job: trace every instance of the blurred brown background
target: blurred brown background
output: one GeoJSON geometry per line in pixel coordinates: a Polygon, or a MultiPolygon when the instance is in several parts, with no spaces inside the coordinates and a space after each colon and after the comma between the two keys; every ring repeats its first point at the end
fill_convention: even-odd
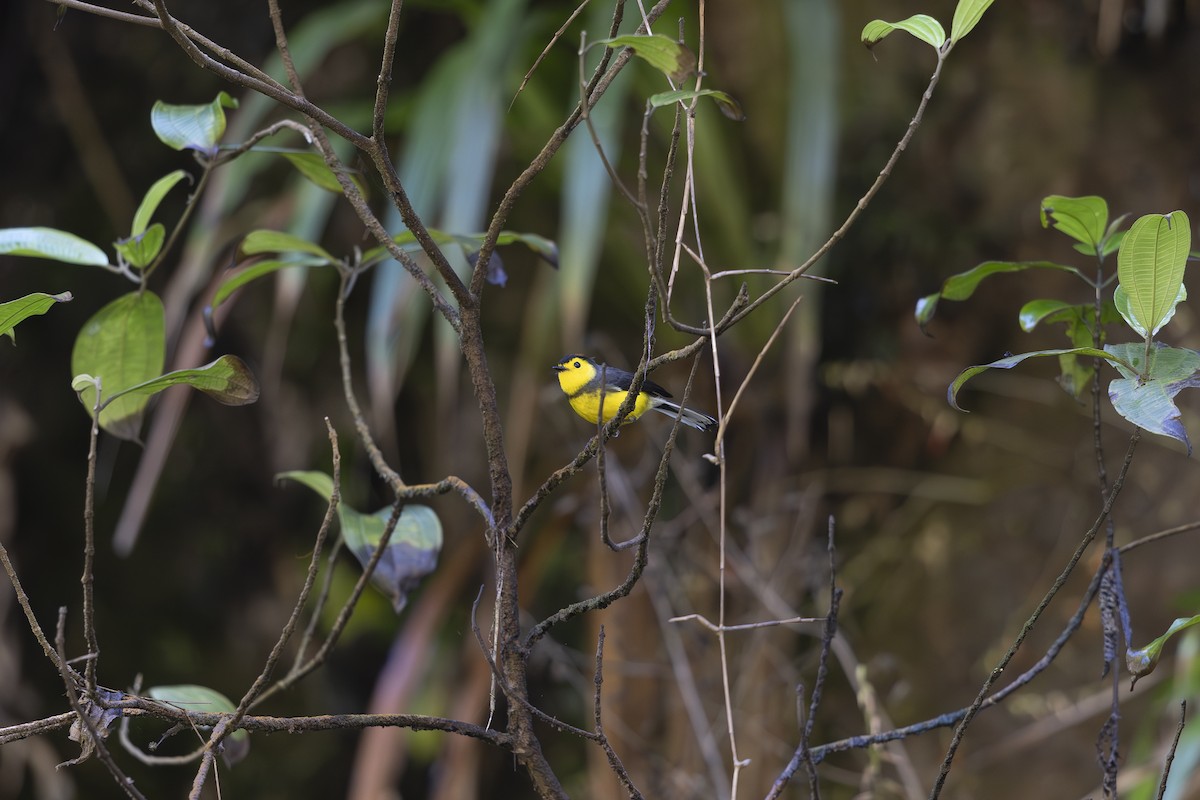
{"type": "MultiPolygon", "coordinates": [[[[728,434],[728,623],[824,613],[826,518],[836,517],[844,637],[817,721],[814,744],[867,729],[848,677],[861,663],[879,708],[898,726],[967,705],[1099,510],[1089,411],[1056,388],[1050,362],[978,378],[961,398],[970,416],[949,409],[944,388],[964,366],[1063,342],[1059,329],[1021,334],[1015,312],[1034,296],[1087,300],[1087,289],[1061,274],[996,277],[970,302],[943,304],[926,338],[912,321],[913,303],[948,276],[988,259],[1052,259],[1086,266],[1061,235],[1040,228],[1037,203],[1047,194],[1102,194],[1114,215],[1198,209],[1200,8],[1195,2],[1010,0],[996,5],[949,59],[921,129],[867,213],[817,269],[837,286],[801,282],[719,342],[722,397],[726,405],[792,298],[806,298],[740,403],[728,434]]],[[[324,415],[342,432],[346,500],[367,511],[387,503],[350,431],[335,363],[332,273],[256,283],[238,298],[214,348],[246,358],[265,385],[258,405],[236,410],[193,399],[129,557],[110,547],[142,450],[104,439],[99,460],[97,591],[103,684],[203,683],[236,698],[256,676],[296,594],[322,509],[309,493],[271,480],[282,469],[327,469],[324,415]]],[[[843,219],[882,166],[911,118],[935,61],[927,45],[897,34],[869,53],[857,41],[863,23],[926,11],[949,25],[953,2],[810,1],[707,5],[706,85],[734,94],[748,117],[739,124],[702,109],[696,167],[705,258],[719,269],[795,266],[843,219]]],[[[195,164],[158,143],[147,124],[152,102],[205,103],[228,86],[193,66],[164,34],[70,11],[55,31],[53,5],[25,0],[0,11],[0,227],[51,226],[105,245],[124,234],[143,191],[161,174],[195,164]]],[[[676,614],[717,615],[717,472],[699,457],[710,441],[683,430],[645,581],[627,602],[558,629],[533,654],[534,698],[549,714],[588,727],[596,627],[606,625],[605,721],[617,749],[648,797],[727,797],[730,767],[716,638],[676,614]]],[[[461,233],[484,229],[487,211],[563,117],[576,90],[578,30],[602,37],[609,9],[592,9],[568,31],[509,108],[522,77],[572,4],[407,2],[389,121],[403,175],[431,224],[461,233]]],[[[647,275],[638,219],[611,194],[583,136],[521,199],[508,227],[557,239],[564,252],[558,272],[516,248],[503,253],[509,284],[487,289],[489,358],[508,420],[506,438],[521,500],[586,442],[589,427],[570,413],[547,368],[566,352],[590,352],[622,368],[636,364],[647,275]]],[[[69,349],[82,322],[129,286],[102,272],[28,259],[0,258],[0,299],[70,289],[76,300],[19,327],[16,347],[0,341],[0,528],[44,627],[67,605],[77,652],[87,418],[69,388],[69,349]]],[[[488,575],[479,523],[450,496],[434,501],[447,535],[441,566],[398,619],[382,596],[368,595],[329,666],[261,710],[278,716],[395,709],[484,721],[488,673],[470,631],[470,604],[488,575]]],[[[348,305],[362,391],[389,456],[412,483],[453,472],[487,486],[474,400],[446,333],[381,272],[358,286],[348,305]]],[[[1036,683],[978,719],[950,776],[952,797],[1085,796],[1099,785],[1093,746],[1106,703],[1096,614],[1036,683]]],[[[228,797],[365,797],[371,774],[405,797],[530,797],[527,781],[502,754],[442,735],[386,733],[368,748],[357,734],[254,737],[250,759],[221,774],[228,797]]],[[[188,299],[231,263],[238,237],[259,226],[299,230],[339,255],[368,244],[350,210],[302,184],[281,160],[255,155],[213,189],[185,244],[151,288],[188,299]]],[[[797,742],[795,685],[813,685],[818,627],[787,626],[731,636],[730,669],[745,798],[763,795],[797,742]]],[[[595,469],[567,484],[522,533],[524,605],[531,621],[622,580],[629,564],[598,543],[595,469]]],[[[365,130],[386,3],[284,3],[310,96],[365,130]]],[[[1145,437],[1115,514],[1120,542],[1190,520],[1200,475],[1179,446],[1145,437]]],[[[1186,537],[1138,551],[1124,563],[1137,644],[1157,636],[1175,616],[1195,614],[1197,547],[1186,537]]],[[[62,712],[62,690],[5,588],[0,594],[0,726],[62,712]]],[[[53,773],[75,751],[63,735],[0,749],[0,797],[119,797],[99,763],[53,773]]],[[[945,730],[904,742],[875,765],[862,752],[834,757],[820,769],[827,796],[853,796],[874,768],[876,796],[925,796],[950,736],[945,730]]],[[[1160,678],[1130,695],[1121,730],[1126,779],[1157,779],[1160,745],[1188,688],[1171,648],[1160,678]]],[[[608,451],[614,539],[636,532],[668,423],[657,417],[627,431],[608,451]]],[[[177,2],[174,14],[256,64],[273,48],[265,3],[177,2]]],[[[613,160],[633,179],[643,97],[666,88],[650,68],[636,64],[610,98],[613,160]]],[[[565,784],[577,797],[620,797],[600,751],[548,730],[544,745],[565,784]]],[[[1009,670],[1027,669],[1057,634],[1100,557],[1095,546],[1009,670]]],[[[146,767],[122,761],[149,797],[184,796],[192,769],[146,767]]],[[[1106,405],[1104,439],[1111,474],[1119,464],[1130,429],[1106,405]]],[[[683,280],[673,313],[695,324],[704,314],[695,274],[683,280]]],[[[1185,302],[1165,337],[1195,347],[1195,313],[1185,302]]],[[[712,362],[704,362],[690,403],[715,411],[712,362]]],[[[682,2],[663,18],[663,33],[681,16],[695,44],[695,8],[682,2]]],[[[245,98],[229,120],[269,119],[277,112],[245,98]]],[[[651,165],[661,165],[667,110],[652,125],[651,165]]],[[[676,364],[653,379],[681,393],[688,370],[676,364]]],[[[344,594],[358,567],[343,558],[334,586],[344,594]]],[[[1184,422],[1196,433],[1195,401],[1183,393],[1184,422]]],[[[660,350],[689,341],[661,326],[660,350]]],[[[159,213],[166,222],[183,206],[181,191],[159,213]]],[[[737,279],[724,279],[717,300],[732,298],[737,279]]]]}

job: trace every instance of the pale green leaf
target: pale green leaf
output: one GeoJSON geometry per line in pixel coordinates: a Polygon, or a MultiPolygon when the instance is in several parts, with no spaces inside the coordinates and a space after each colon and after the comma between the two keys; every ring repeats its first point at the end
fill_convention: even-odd
{"type": "Polygon", "coordinates": [[[106,267],[110,265],[105,252],[97,246],[73,234],[55,229],[42,227],[0,229],[0,255],[26,256],[49,259],[66,263],[106,267]]]}

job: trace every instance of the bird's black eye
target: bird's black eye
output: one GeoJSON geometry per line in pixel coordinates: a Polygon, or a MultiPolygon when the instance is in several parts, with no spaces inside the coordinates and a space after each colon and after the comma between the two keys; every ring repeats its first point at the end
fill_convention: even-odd
{"type": "Polygon", "coordinates": [[[575,369],[579,369],[582,366],[580,361],[576,361],[572,364],[575,369]]]}

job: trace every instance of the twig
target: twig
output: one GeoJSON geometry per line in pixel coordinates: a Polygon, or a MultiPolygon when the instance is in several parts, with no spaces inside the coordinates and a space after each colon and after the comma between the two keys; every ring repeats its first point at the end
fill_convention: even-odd
{"type": "Polygon", "coordinates": [[[828,526],[828,539],[830,607],[825,620],[816,679],[813,688],[808,711],[797,748],[788,764],[776,780],[767,796],[769,800],[779,797],[796,771],[803,764],[809,777],[810,796],[815,800],[820,797],[816,772],[816,763],[809,746],[810,739],[828,671],[828,660],[837,631],[837,617],[842,591],[837,585],[834,540],[834,518],[830,516],[828,526]]]}
{"type": "MultiPolygon", "coordinates": [[[[74,716],[78,722],[79,739],[82,749],[81,759],[90,753],[89,746],[94,748],[98,757],[127,796],[136,800],[145,800],[144,796],[134,785],[133,781],[118,766],[113,759],[91,715],[83,707],[79,698],[76,685],[77,675],[66,665],[65,640],[66,607],[60,607],[58,617],[55,642],[58,661],[63,667],[60,671],[65,685],[66,695],[74,716]]],[[[89,705],[94,701],[88,699],[89,705]]],[[[95,691],[93,686],[90,691],[95,691]]]]}
{"type": "Polygon", "coordinates": [[[1121,469],[1104,503],[1101,513],[1083,538],[1065,567],[1022,628],[1017,637],[983,684],[975,700],[958,723],[930,795],[930,800],[936,800],[943,787],[959,745],[976,713],[980,710],[989,692],[1051,601],[1061,588],[1109,515],[1113,504],[1123,486],[1140,434],[1140,429],[1136,429],[1131,439],[1121,469]]]}
{"type": "Polygon", "coordinates": [[[385,125],[386,109],[394,64],[397,39],[403,0],[391,0],[388,19],[380,62],[380,69],[376,84],[376,93],[373,105],[372,118],[372,137],[378,145],[385,146],[385,125]]]}
{"type": "MultiPolygon", "coordinates": [[[[85,666],[85,681],[86,693],[89,698],[94,698],[96,693],[96,674],[99,651],[98,639],[95,627],[94,582],[95,539],[94,532],[95,508],[95,491],[97,448],[101,407],[101,382],[98,377],[92,380],[94,391],[85,487],[84,526],[84,559],[83,570],[80,580],[82,588],[82,612],[85,637],[89,658],[85,666]]],[[[65,661],[61,646],[58,650],[61,660],[65,661]]],[[[60,614],[60,625],[65,612],[65,608],[60,614]]]]}
{"type": "Polygon", "coordinates": [[[13,586],[16,598],[26,617],[27,622],[35,638],[41,646],[45,655],[54,665],[59,672],[64,672],[66,668],[65,661],[61,659],[56,651],[49,641],[37,620],[28,597],[22,585],[12,564],[7,550],[2,542],[0,542],[0,561],[13,586]]]}
{"type": "Polygon", "coordinates": [[[1166,792],[1169,775],[1182,733],[1185,726],[1187,706],[1186,699],[1180,701],[1180,715],[1171,746],[1168,751],[1164,765],[1162,775],[1156,796],[1157,800],[1162,800],[1166,792]]]}
{"type": "Polygon", "coordinates": [[[595,658],[593,706],[594,725],[600,746],[604,751],[610,767],[626,791],[628,796],[632,800],[642,800],[642,795],[633,783],[628,773],[604,732],[601,715],[601,689],[603,681],[602,667],[605,632],[604,626],[600,625],[595,658]]]}
{"type": "MultiPolygon", "coordinates": [[[[332,489],[325,515],[318,530],[305,579],[290,616],[284,626],[257,679],[242,698],[230,722],[230,729],[234,728],[250,708],[257,704],[259,697],[271,676],[287,642],[296,628],[316,578],[325,541],[336,517],[341,498],[341,465],[337,434],[327,416],[325,422],[332,453],[332,489]]],[[[220,741],[210,738],[210,747],[215,747],[220,741]]]]}
{"type": "Polygon", "coordinates": [[[939,51],[936,65],[916,111],[906,130],[873,183],[859,200],[838,229],[807,259],[782,280],[772,286],[735,315],[726,327],[734,325],[807,271],[829,252],[847,233],[890,176],[900,156],[906,149],[922,120],[934,90],[939,81],[945,58],[949,51],[939,51]]]}
{"type": "Polygon", "coordinates": [[[781,625],[826,622],[826,617],[794,617],[786,619],[768,620],[759,622],[720,626],[712,622],[700,614],[693,613],[685,615],[669,618],[667,622],[674,622],[696,621],[712,632],[716,633],[722,631],[730,632],[745,631],[777,626],[781,625]]]}
{"type": "Polygon", "coordinates": [[[45,734],[69,726],[76,718],[76,714],[72,712],[66,712],[57,715],[39,720],[4,727],[0,727],[0,746],[36,735],[45,734]]]}

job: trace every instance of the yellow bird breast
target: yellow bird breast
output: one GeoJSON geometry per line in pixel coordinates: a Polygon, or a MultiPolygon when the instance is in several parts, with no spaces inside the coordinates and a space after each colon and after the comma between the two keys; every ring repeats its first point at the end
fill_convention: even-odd
{"type": "MultiPolygon", "coordinates": [[[[598,421],[600,408],[600,392],[582,392],[569,398],[571,406],[579,416],[594,424],[598,421]]],[[[611,389],[604,394],[603,422],[606,423],[614,417],[626,396],[627,392],[619,389],[611,389]]],[[[650,406],[650,396],[643,392],[638,395],[633,408],[621,424],[627,424],[634,421],[647,411],[650,406]]]]}

